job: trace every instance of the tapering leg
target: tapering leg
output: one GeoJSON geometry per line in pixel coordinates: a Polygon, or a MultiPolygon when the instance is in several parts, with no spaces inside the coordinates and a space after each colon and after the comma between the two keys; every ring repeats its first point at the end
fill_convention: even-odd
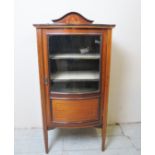
{"type": "Polygon", "coordinates": [[[102,151],[106,150],[105,149],[105,145],[106,135],[106,128],[103,124],[102,126],[102,151]]]}
{"type": "Polygon", "coordinates": [[[45,152],[48,153],[48,130],[46,129],[43,130],[44,134],[44,142],[45,148],[45,152]]]}

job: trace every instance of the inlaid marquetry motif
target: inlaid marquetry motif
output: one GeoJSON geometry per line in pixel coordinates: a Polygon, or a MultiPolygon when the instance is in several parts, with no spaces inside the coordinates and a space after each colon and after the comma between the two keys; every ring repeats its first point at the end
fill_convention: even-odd
{"type": "Polygon", "coordinates": [[[58,19],[52,20],[54,23],[67,24],[90,24],[94,21],[90,20],[89,20],[84,17],[78,13],[74,12],[71,12],[58,19]]]}

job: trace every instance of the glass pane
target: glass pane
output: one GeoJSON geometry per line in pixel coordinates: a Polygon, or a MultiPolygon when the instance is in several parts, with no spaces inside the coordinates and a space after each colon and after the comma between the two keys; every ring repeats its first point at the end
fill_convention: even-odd
{"type": "Polygon", "coordinates": [[[53,82],[53,81],[51,82],[52,88],[51,86],[51,91],[55,92],[66,93],[84,93],[95,92],[98,88],[98,83],[99,85],[98,81],[65,81],[53,82]]]}
{"type": "Polygon", "coordinates": [[[49,50],[50,54],[54,55],[57,54],[79,54],[83,55],[84,54],[99,54],[100,44],[100,36],[98,35],[56,35],[54,36],[49,36],[49,50]]]}
{"type": "Polygon", "coordinates": [[[90,60],[76,59],[56,59],[58,60],[54,60],[50,61],[51,68],[51,72],[53,73],[65,71],[99,71],[99,59],[94,60],[90,60]]]}
{"type": "Polygon", "coordinates": [[[101,39],[100,35],[51,35],[48,37],[49,49],[49,60],[51,85],[51,92],[70,93],[88,93],[92,92],[99,91],[100,69],[100,43],[101,39]]]}

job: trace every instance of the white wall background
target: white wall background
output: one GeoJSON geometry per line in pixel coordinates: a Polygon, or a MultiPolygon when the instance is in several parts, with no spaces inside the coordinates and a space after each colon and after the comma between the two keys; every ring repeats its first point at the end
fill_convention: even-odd
{"type": "Polygon", "coordinates": [[[113,31],[112,61],[111,68],[111,80],[110,87],[109,106],[108,123],[125,122],[136,122],[140,121],[140,49],[140,0],[80,0],[76,1],[70,0],[32,0],[16,0],[15,5],[15,127],[22,128],[41,127],[41,116],[40,97],[39,84],[37,55],[36,34],[35,29],[31,24],[38,23],[48,23],[52,19],[58,18],[71,11],[75,11],[80,13],[89,19],[95,20],[95,23],[116,24],[116,28],[113,31]]]}

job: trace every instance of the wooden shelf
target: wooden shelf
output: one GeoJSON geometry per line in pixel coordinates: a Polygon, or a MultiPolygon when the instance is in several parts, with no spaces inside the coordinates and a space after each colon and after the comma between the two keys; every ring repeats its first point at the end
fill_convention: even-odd
{"type": "Polygon", "coordinates": [[[50,55],[50,59],[99,59],[100,57],[100,55],[98,54],[57,54],[55,55],[50,55]]]}
{"type": "Polygon", "coordinates": [[[93,71],[70,71],[68,72],[59,72],[51,75],[51,80],[99,80],[99,72],[93,71]]]}

